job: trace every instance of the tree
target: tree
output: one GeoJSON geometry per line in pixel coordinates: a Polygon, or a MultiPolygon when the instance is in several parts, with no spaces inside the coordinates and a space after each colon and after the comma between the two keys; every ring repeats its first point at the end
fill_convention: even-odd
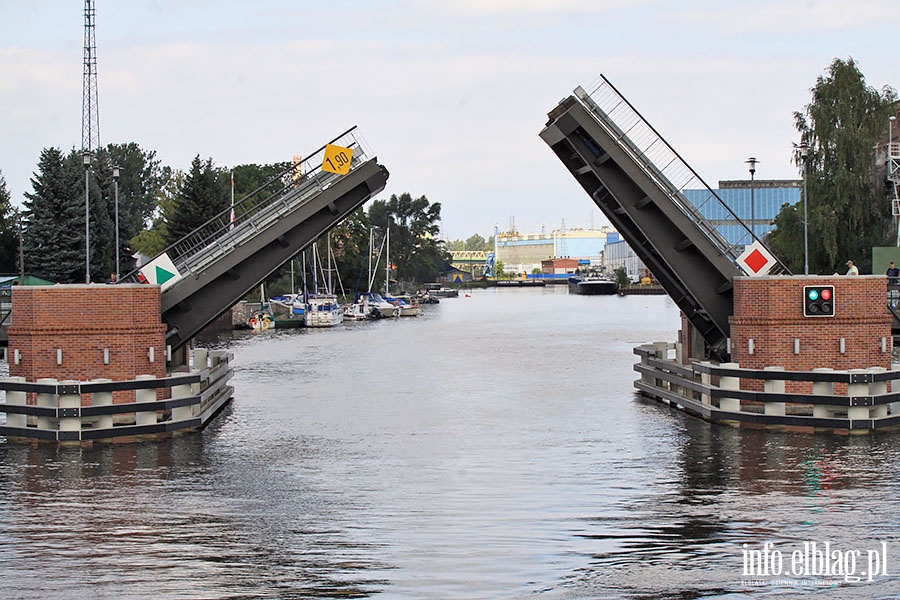
{"type": "MultiPolygon", "coordinates": [[[[874,147],[884,136],[884,127],[897,96],[893,89],[886,87],[879,91],[867,85],[854,60],[834,59],[825,75],[819,76],[812,92],[812,102],[802,111],[794,114],[796,128],[800,134],[800,140],[808,145],[807,176],[808,229],[810,272],[815,273],[831,273],[841,268],[846,260],[853,259],[864,272],[871,272],[871,247],[886,244],[890,227],[890,205],[884,201],[883,183],[875,175],[874,147]]],[[[793,272],[803,272],[802,205],[782,208],[775,222],[776,228],[769,237],[768,242],[773,251],[785,261],[793,272]]]]}
{"type": "Polygon", "coordinates": [[[404,193],[399,196],[393,194],[387,202],[376,199],[369,207],[368,218],[378,237],[382,239],[390,225],[390,259],[395,264],[398,281],[415,282],[433,281],[449,261],[449,255],[438,238],[441,207],[440,203],[430,203],[424,195],[415,199],[408,193],[404,193]]]}
{"type": "Polygon", "coordinates": [[[477,233],[464,240],[452,240],[446,244],[448,250],[455,251],[493,251],[493,235],[487,240],[477,233]]]}
{"type": "Polygon", "coordinates": [[[192,162],[190,171],[185,177],[174,198],[170,209],[166,215],[167,245],[174,243],[193,231],[218,214],[228,209],[230,202],[230,193],[228,189],[228,175],[215,169],[211,157],[203,163],[198,154],[192,162]]]}
{"type": "Polygon", "coordinates": [[[147,257],[154,257],[163,252],[167,246],[167,242],[169,238],[166,219],[166,215],[172,214],[175,197],[183,184],[185,176],[183,172],[179,170],[173,172],[170,167],[162,167],[162,182],[156,193],[155,209],[148,218],[148,224],[134,236],[130,240],[130,246],[137,252],[147,257]]]}
{"type": "Polygon", "coordinates": [[[68,157],[64,157],[61,151],[55,148],[46,148],[41,152],[36,173],[31,180],[33,193],[25,192],[23,240],[26,270],[48,279],[62,283],[83,282],[85,278],[84,195],[84,169],[81,157],[73,151],[68,157]]]}
{"type": "Polygon", "coordinates": [[[156,216],[162,190],[171,177],[171,169],[161,166],[154,151],[145,151],[134,142],[125,144],[110,144],[98,153],[98,161],[102,168],[98,170],[98,180],[108,199],[110,230],[107,234],[110,241],[109,262],[109,271],[114,270],[116,253],[118,253],[121,272],[127,273],[135,268],[134,256],[136,249],[132,240],[143,232],[156,216]],[[116,185],[112,171],[113,167],[119,167],[118,198],[119,248],[115,249],[115,193],[116,185]]]}
{"type": "Polygon", "coordinates": [[[11,273],[18,272],[19,244],[19,212],[11,203],[11,198],[6,181],[0,171],[0,273],[11,273]]]}

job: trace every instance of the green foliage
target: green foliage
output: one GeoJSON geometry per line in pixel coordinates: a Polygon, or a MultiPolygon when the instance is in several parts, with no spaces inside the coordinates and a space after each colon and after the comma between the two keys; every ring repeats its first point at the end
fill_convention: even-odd
{"type": "Polygon", "coordinates": [[[138,252],[148,257],[154,257],[164,251],[167,245],[168,231],[165,215],[172,213],[175,196],[182,185],[185,177],[182,171],[172,171],[168,166],[161,169],[161,177],[160,184],[156,190],[155,209],[148,218],[148,226],[130,239],[130,245],[138,252]]]}
{"type": "Polygon", "coordinates": [[[618,287],[626,287],[630,284],[630,280],[624,267],[620,267],[615,270],[615,280],[618,287]]]}
{"type": "MultiPolygon", "coordinates": [[[[796,128],[810,149],[807,165],[808,212],[809,263],[811,273],[832,273],[841,268],[848,259],[854,260],[864,272],[871,272],[871,248],[887,243],[891,222],[890,205],[884,201],[883,185],[875,175],[874,146],[885,137],[887,119],[897,98],[893,89],[886,87],[880,91],[868,86],[855,61],[834,59],[825,75],[819,76],[812,92],[812,102],[794,115],[796,128]]],[[[795,207],[784,208],[775,221],[776,228],[767,241],[773,251],[785,261],[793,272],[803,272],[802,204],[795,207]]]]}
{"type": "Polygon", "coordinates": [[[435,280],[449,261],[449,254],[438,239],[441,204],[436,203],[431,204],[425,196],[414,199],[409,193],[404,193],[399,196],[393,194],[387,202],[378,200],[372,202],[369,208],[368,217],[371,226],[375,229],[376,239],[383,239],[389,225],[390,229],[390,260],[396,267],[396,277],[398,281],[413,282],[425,282],[435,280]]]}
{"type": "Polygon", "coordinates": [[[84,282],[85,253],[84,172],[81,156],[72,151],[67,158],[57,148],[45,148],[41,153],[36,172],[31,180],[33,193],[25,192],[24,211],[23,215],[25,223],[23,238],[26,271],[44,278],[62,283],[84,282]]]}
{"type": "Polygon", "coordinates": [[[5,179],[0,172],[0,273],[18,273],[19,245],[19,211],[11,205],[11,198],[5,179]]]}
{"type": "Polygon", "coordinates": [[[215,169],[211,157],[204,162],[198,155],[192,160],[191,168],[173,199],[170,209],[165,215],[167,225],[166,240],[169,245],[181,239],[220,213],[228,210],[230,204],[229,175],[215,169]]]}
{"type": "Polygon", "coordinates": [[[447,249],[451,251],[484,251],[486,252],[493,251],[493,235],[487,240],[477,233],[464,240],[454,240],[447,243],[447,249]]]}
{"type": "Polygon", "coordinates": [[[171,169],[161,166],[155,152],[143,150],[134,142],[125,144],[110,144],[98,154],[98,159],[103,168],[97,175],[109,200],[111,230],[106,233],[111,244],[108,260],[109,273],[114,269],[116,252],[119,256],[120,270],[124,275],[135,268],[134,255],[138,248],[131,241],[144,232],[156,215],[161,191],[171,177],[171,169]],[[116,186],[118,190],[118,209],[119,249],[115,248],[115,204],[116,186]],[[120,175],[117,184],[112,176],[112,166],[118,166],[120,175]]]}

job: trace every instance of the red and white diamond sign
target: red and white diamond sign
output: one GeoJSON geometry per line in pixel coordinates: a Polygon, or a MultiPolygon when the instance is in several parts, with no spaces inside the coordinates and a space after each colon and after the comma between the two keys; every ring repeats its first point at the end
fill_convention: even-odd
{"type": "Polygon", "coordinates": [[[748,276],[761,276],[766,275],[777,262],[773,255],[757,240],[752,244],[746,247],[744,251],[737,259],[737,263],[748,276]]]}

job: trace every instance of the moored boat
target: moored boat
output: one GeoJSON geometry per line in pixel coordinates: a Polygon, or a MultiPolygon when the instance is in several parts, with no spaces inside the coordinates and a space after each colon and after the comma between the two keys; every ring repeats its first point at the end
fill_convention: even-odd
{"type": "Polygon", "coordinates": [[[615,281],[605,277],[597,276],[573,276],[568,279],[568,286],[569,292],[581,295],[614,295],[618,293],[618,287],[615,281]]]}
{"type": "Polygon", "coordinates": [[[352,320],[374,319],[388,317],[395,317],[400,315],[400,308],[388,302],[378,292],[364,292],[358,296],[355,302],[345,307],[343,311],[345,318],[352,320]]]}
{"type": "Polygon", "coordinates": [[[458,289],[446,287],[439,283],[425,283],[424,287],[428,294],[430,296],[434,298],[453,298],[458,297],[459,293],[458,289]]]}
{"type": "Polygon", "coordinates": [[[418,316],[421,311],[421,305],[417,302],[415,302],[411,296],[403,294],[405,295],[390,297],[384,297],[385,300],[399,309],[398,316],[402,317],[407,316],[418,316]]]}
{"type": "Polygon", "coordinates": [[[305,318],[307,327],[332,327],[339,324],[343,321],[343,311],[334,294],[311,294],[307,297],[305,318]]]}

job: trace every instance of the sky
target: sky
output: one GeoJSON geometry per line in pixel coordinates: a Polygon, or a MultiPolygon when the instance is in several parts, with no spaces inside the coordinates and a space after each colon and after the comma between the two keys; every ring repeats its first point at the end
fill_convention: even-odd
{"type": "MultiPolygon", "coordinates": [[[[354,125],[390,175],[380,199],[407,193],[442,205],[442,236],[450,240],[508,230],[512,224],[522,233],[601,226],[609,223],[538,135],[557,102],[604,75],[702,178],[714,188],[718,180],[749,179],[747,158],[758,158],[756,179],[797,179],[800,173],[792,163],[792,143],[798,141],[793,115],[810,103],[810,90],[835,58],[856,60],[870,87],[897,87],[896,0],[717,1],[625,0],[242,0],[95,0],[100,144],[135,142],[173,168],[187,170],[196,155],[221,167],[279,162],[310,153],[354,125]]],[[[22,203],[43,148],[78,149],[81,142],[84,0],[0,0],[0,169],[15,204],[22,203]]]]}

